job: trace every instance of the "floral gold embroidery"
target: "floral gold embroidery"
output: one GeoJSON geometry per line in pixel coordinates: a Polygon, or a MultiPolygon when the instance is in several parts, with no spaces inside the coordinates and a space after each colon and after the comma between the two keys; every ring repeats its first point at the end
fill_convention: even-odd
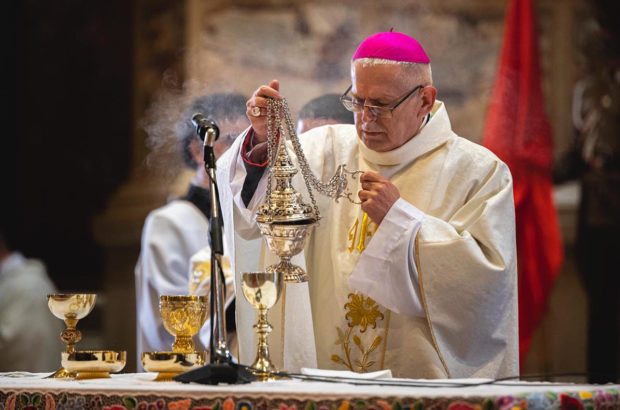
{"type": "Polygon", "coordinates": [[[348,324],[349,327],[354,327],[358,325],[362,326],[361,333],[365,332],[369,324],[374,328],[376,328],[376,322],[377,318],[383,319],[384,315],[378,311],[378,306],[372,298],[368,297],[364,299],[363,295],[358,295],[352,293],[347,296],[352,300],[344,305],[344,306],[347,311],[345,318],[351,320],[348,324]]]}
{"type": "Polygon", "coordinates": [[[384,320],[384,315],[378,310],[379,307],[373,299],[362,295],[348,294],[350,301],[343,306],[348,310],[345,316],[349,321],[344,329],[336,327],[338,335],[335,344],[341,346],[344,353],[344,358],[337,354],[331,355],[331,360],[336,363],[346,366],[350,371],[365,372],[377,362],[371,358],[371,354],[380,346],[383,340],[382,336],[375,336],[372,341],[369,347],[364,346],[362,340],[358,334],[353,334],[354,330],[359,327],[359,333],[364,333],[368,327],[376,328],[377,320],[384,320]],[[355,345],[359,351],[359,356],[353,359],[352,345],[355,345]]]}
{"type": "Polygon", "coordinates": [[[370,359],[371,353],[379,347],[382,341],[382,336],[376,336],[368,349],[364,347],[359,336],[353,335],[352,339],[354,344],[356,345],[360,352],[359,358],[352,361],[352,355],[350,343],[350,338],[353,328],[347,328],[347,332],[343,332],[341,328],[337,328],[338,334],[338,339],[336,343],[342,345],[345,355],[345,359],[336,354],[332,355],[331,360],[345,366],[350,370],[364,373],[377,362],[370,359]]]}

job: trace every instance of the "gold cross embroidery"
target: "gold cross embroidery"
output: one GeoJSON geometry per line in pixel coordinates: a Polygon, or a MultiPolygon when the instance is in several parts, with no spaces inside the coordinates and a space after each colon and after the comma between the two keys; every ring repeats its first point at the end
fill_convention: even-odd
{"type": "Polygon", "coordinates": [[[371,237],[375,233],[379,226],[373,222],[364,211],[362,218],[361,225],[361,229],[359,218],[357,218],[355,222],[349,231],[348,237],[348,241],[350,241],[350,245],[348,248],[349,252],[353,252],[354,249],[357,249],[360,254],[365,250],[366,239],[371,237]],[[359,231],[359,238],[358,235],[358,228],[360,228],[359,231]]]}

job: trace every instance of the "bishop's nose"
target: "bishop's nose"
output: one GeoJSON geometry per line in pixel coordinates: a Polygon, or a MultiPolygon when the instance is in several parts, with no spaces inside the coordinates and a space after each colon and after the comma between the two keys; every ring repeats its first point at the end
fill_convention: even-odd
{"type": "Polygon", "coordinates": [[[377,118],[377,116],[371,111],[372,110],[365,105],[364,105],[361,112],[360,113],[362,121],[362,123],[375,122],[377,118]]]}

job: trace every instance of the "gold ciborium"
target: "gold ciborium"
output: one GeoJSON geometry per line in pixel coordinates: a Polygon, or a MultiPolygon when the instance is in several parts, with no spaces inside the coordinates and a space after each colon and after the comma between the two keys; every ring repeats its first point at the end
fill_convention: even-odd
{"type": "Polygon", "coordinates": [[[197,334],[205,322],[207,313],[207,297],[203,296],[198,296],[162,295],[160,298],[160,311],[164,326],[167,331],[175,337],[172,347],[172,351],[178,353],[194,353],[196,349],[192,337],[197,334]]]}
{"type": "MultiPolygon", "coordinates": [[[[96,294],[47,294],[49,310],[58,318],[64,320],[66,328],[60,335],[62,341],[66,343],[66,347],[65,354],[70,355],[75,353],[75,346],[77,342],[81,340],[82,336],[80,331],[76,329],[77,322],[89,314],[92,310],[94,306],[96,298],[96,294]]],[[[55,378],[75,378],[77,374],[62,367],[48,377],[55,378]]]]}
{"type": "Polygon", "coordinates": [[[205,351],[200,352],[186,353],[164,352],[146,352],[142,353],[141,357],[142,365],[146,371],[159,373],[154,381],[172,381],[174,376],[196,368],[205,365],[207,361],[207,355],[205,351]]]}
{"type": "Polygon", "coordinates": [[[87,350],[83,351],[76,351],[70,354],[65,352],[62,353],[62,364],[64,368],[73,373],[76,373],[75,380],[99,378],[109,378],[111,373],[115,373],[120,371],[124,368],[126,361],[126,351],[94,350],[87,350]]]}
{"type": "Polygon", "coordinates": [[[246,299],[254,308],[258,310],[258,322],[253,326],[258,336],[258,341],[256,358],[251,366],[255,375],[261,380],[268,380],[274,378],[272,373],[277,371],[269,357],[269,349],[267,339],[272,327],[267,320],[267,312],[278,300],[282,290],[282,275],[277,272],[252,272],[252,273],[242,273],[242,287],[243,293],[246,299]]]}

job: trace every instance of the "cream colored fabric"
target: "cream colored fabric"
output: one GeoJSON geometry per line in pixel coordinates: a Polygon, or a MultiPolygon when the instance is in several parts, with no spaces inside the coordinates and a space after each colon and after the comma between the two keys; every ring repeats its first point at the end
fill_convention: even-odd
{"type": "MultiPolygon", "coordinates": [[[[515,228],[511,176],[506,166],[489,151],[453,134],[444,104],[437,102],[431,119],[419,134],[398,149],[385,153],[372,152],[358,140],[354,126],[343,125],[320,127],[301,136],[303,148],[316,176],[327,181],[339,164],[380,174],[390,179],[402,196],[378,227],[366,217],[359,206],[342,200],[337,203],[317,195],[323,218],[305,250],[312,315],[285,319],[313,322],[318,368],[363,371],[391,369],[395,377],[435,378],[452,377],[500,377],[518,374],[515,228]]],[[[229,167],[222,171],[229,182],[236,208],[235,228],[247,235],[256,234],[253,217],[265,191],[266,177],[262,181],[247,209],[239,198],[246,170],[238,157],[241,141],[227,153],[229,167]]],[[[299,173],[294,180],[295,187],[309,200],[299,173]]],[[[355,197],[360,188],[357,181],[349,186],[355,197]]]]}

